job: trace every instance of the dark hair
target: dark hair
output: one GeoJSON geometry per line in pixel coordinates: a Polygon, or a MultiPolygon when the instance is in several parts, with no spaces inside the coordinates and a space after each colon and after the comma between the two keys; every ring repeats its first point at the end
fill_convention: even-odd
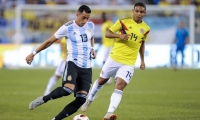
{"type": "Polygon", "coordinates": [[[138,6],[144,7],[146,11],[146,5],[145,4],[141,2],[137,2],[134,6],[134,8],[138,6]]]}
{"type": "Polygon", "coordinates": [[[78,12],[80,12],[81,13],[85,11],[87,13],[91,13],[91,9],[87,6],[85,5],[83,5],[79,7],[78,12]]]}
{"type": "Polygon", "coordinates": [[[107,19],[106,13],[104,12],[103,12],[101,17],[102,17],[103,22],[105,22],[107,19]]]}

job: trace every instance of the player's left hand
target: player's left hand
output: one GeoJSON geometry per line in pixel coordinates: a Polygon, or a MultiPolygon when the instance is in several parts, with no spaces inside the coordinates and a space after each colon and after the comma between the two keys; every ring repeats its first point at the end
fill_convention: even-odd
{"type": "Polygon", "coordinates": [[[96,57],[96,53],[94,49],[93,48],[91,52],[92,58],[93,59],[97,58],[96,57]]]}
{"type": "Polygon", "coordinates": [[[140,66],[141,71],[142,70],[145,70],[145,66],[146,67],[144,62],[142,62],[140,66]]]}
{"type": "Polygon", "coordinates": [[[34,57],[33,53],[32,53],[28,55],[25,60],[26,60],[27,64],[31,65],[32,62],[34,57]]]}

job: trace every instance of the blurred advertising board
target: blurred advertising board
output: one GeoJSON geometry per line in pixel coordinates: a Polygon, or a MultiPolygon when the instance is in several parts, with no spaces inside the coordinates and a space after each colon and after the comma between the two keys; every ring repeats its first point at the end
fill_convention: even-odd
{"type": "MultiPolygon", "coordinates": [[[[54,44],[48,48],[42,51],[38,54],[35,56],[34,60],[31,65],[26,64],[26,63],[25,59],[27,55],[31,53],[39,44],[25,44],[21,45],[7,44],[0,44],[0,67],[11,68],[23,67],[27,68],[42,67],[46,68],[47,67],[56,67],[59,63],[61,59],[60,55],[61,53],[59,44],[54,44]]],[[[145,53],[145,61],[147,68],[166,67],[170,67],[174,60],[175,48],[173,45],[168,45],[164,44],[162,45],[158,45],[146,44],[145,53]]],[[[191,68],[193,64],[194,68],[200,68],[200,44],[197,44],[193,46],[193,56],[192,53],[192,47],[188,45],[185,50],[185,66],[191,68]]],[[[101,52],[101,46],[100,48],[98,43],[97,45],[96,43],[95,48],[100,50],[98,50],[96,59],[92,61],[92,66],[102,67],[103,64],[102,57],[105,54],[101,52]]],[[[140,63],[140,58],[138,55],[138,58],[136,62],[136,68],[139,67],[140,63]]],[[[177,58],[180,64],[181,58],[179,53],[177,58]]]]}

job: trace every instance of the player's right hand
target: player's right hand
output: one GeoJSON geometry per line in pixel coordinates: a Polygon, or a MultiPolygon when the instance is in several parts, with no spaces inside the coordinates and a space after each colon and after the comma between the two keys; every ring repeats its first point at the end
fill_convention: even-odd
{"type": "Polygon", "coordinates": [[[128,40],[130,38],[128,37],[132,35],[128,34],[121,34],[120,37],[121,40],[128,40]]]}
{"type": "Polygon", "coordinates": [[[26,60],[27,64],[31,65],[32,61],[33,61],[34,55],[33,53],[32,53],[28,55],[25,60],[26,60]]]}

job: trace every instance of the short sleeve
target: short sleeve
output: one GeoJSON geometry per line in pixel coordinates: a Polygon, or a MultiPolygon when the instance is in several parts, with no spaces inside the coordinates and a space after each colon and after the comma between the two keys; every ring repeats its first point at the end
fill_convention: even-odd
{"type": "Polygon", "coordinates": [[[91,35],[94,36],[95,26],[93,22],[89,22],[88,25],[91,30],[91,35]]]}
{"type": "Polygon", "coordinates": [[[55,33],[54,36],[58,39],[62,38],[63,37],[67,37],[68,36],[67,31],[67,27],[65,25],[61,26],[55,33]]]}
{"type": "Polygon", "coordinates": [[[114,33],[116,33],[116,32],[121,30],[121,27],[120,20],[118,20],[114,23],[115,24],[111,26],[109,30],[110,30],[114,33]]]}
{"type": "Polygon", "coordinates": [[[150,28],[144,35],[144,39],[145,41],[150,31],[150,28]]]}

